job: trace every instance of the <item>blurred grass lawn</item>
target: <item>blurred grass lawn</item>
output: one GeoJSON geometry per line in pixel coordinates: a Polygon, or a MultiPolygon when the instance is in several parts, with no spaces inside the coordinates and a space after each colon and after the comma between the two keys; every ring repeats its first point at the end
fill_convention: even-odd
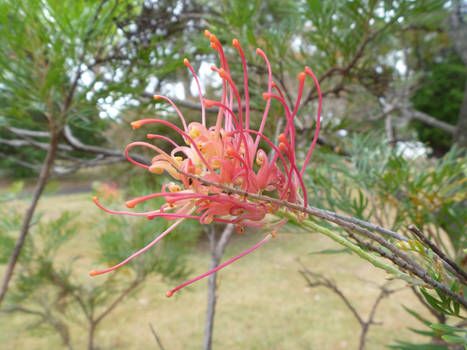
{"type": "MultiPolygon", "coordinates": [[[[324,287],[309,289],[298,271],[299,267],[295,259],[299,257],[313,272],[324,273],[335,281],[365,319],[379,291],[370,281],[380,284],[385,283],[385,273],[350,254],[328,255],[310,255],[314,251],[340,248],[326,237],[314,234],[281,233],[278,237],[250,255],[221,271],[219,277],[218,300],[213,343],[213,349],[357,349],[360,333],[360,326],[339,298],[324,287]]],[[[174,287],[174,283],[168,284],[159,278],[150,277],[135,296],[128,297],[99,326],[95,343],[102,349],[159,349],[147,323],[152,323],[167,350],[202,348],[206,298],[206,280],[201,281],[177,293],[170,299],[165,298],[165,291],[174,287]]],[[[100,267],[93,262],[95,230],[90,223],[106,215],[92,204],[90,193],[43,197],[39,210],[46,213],[46,218],[56,217],[64,210],[80,211],[79,232],[65,248],[59,260],[78,254],[82,256],[75,271],[77,278],[88,279],[88,271],[100,267]]],[[[367,339],[367,349],[381,349],[399,339],[414,341],[422,339],[405,327],[422,328],[421,324],[403,310],[401,303],[417,310],[422,308],[410,290],[403,290],[384,300],[377,311],[376,320],[384,324],[371,326],[367,339]]],[[[46,333],[26,330],[33,320],[25,315],[0,313],[0,349],[63,349],[58,335],[51,332],[46,333]]],[[[209,264],[208,243],[202,240],[187,259],[193,275],[206,271],[209,264]]],[[[264,234],[247,233],[235,236],[229,245],[223,261],[260,240],[264,234]]],[[[72,329],[74,349],[86,349],[86,331],[75,325],[72,329]]],[[[13,204],[21,210],[28,202],[18,201],[13,204]]],[[[402,286],[402,282],[394,282],[393,287],[402,286]]],[[[2,265],[0,275],[5,271],[2,265]]]]}

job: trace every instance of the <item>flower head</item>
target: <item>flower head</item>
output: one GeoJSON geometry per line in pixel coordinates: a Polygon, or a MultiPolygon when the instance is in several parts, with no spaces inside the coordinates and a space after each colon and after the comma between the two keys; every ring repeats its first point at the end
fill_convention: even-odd
{"type": "Polygon", "coordinates": [[[134,129],[153,123],[165,125],[181,135],[184,143],[180,145],[164,135],[148,134],[147,138],[157,143],[133,142],[126,147],[125,154],[129,161],[155,174],[168,173],[174,180],[162,186],[161,192],[147,195],[126,202],[127,208],[133,208],[140,203],[160,196],[166,201],[159,209],[147,212],[115,211],[104,208],[95,197],[96,204],[108,213],[141,216],[151,219],[160,216],[175,223],[148,245],[119,264],[105,270],[90,272],[93,276],[116,269],[151,247],[186,219],[196,219],[202,224],[217,222],[234,224],[240,234],[246,226],[262,227],[269,232],[266,238],[244,252],[216,268],[168,292],[167,297],[184,286],[215,272],[259,247],[276,234],[288,219],[269,218],[279,209],[276,203],[252,199],[245,194],[268,194],[291,203],[307,206],[308,200],[302,177],[318,137],[321,105],[321,94],[317,80],[309,67],[298,75],[299,88],[295,106],[288,106],[279,87],[273,82],[269,60],[261,48],[255,51],[264,60],[268,73],[268,90],[262,95],[266,102],[262,118],[258,129],[253,129],[250,124],[250,113],[247,64],[239,41],[234,38],[233,43],[241,58],[244,72],[243,87],[244,99],[240,95],[240,90],[232,79],[228,63],[219,40],[208,31],[204,34],[210,40],[212,48],[217,51],[220,59],[220,67],[212,66],[222,80],[222,96],[220,101],[204,98],[196,73],[187,59],[183,61],[193,75],[199,91],[201,110],[201,122],[187,123],[184,117],[172,100],[165,96],[155,95],[154,99],[163,99],[173,107],[182,122],[180,127],[163,119],[143,119],[130,123],[134,129]],[[318,114],[315,134],[302,168],[298,168],[295,147],[295,130],[293,120],[299,108],[305,81],[307,74],[315,82],[319,96],[318,114]],[[263,134],[269,113],[272,98],[278,100],[283,106],[286,122],[283,132],[278,137],[278,146],[263,134]],[[129,151],[135,147],[145,147],[155,152],[150,165],[139,163],[130,156],[129,151]],[[210,126],[206,124],[205,108],[219,108],[216,123],[210,126]],[[169,143],[172,148],[170,154],[157,146],[158,141],[169,143]],[[260,147],[261,140],[273,150],[270,156],[260,147]]]}

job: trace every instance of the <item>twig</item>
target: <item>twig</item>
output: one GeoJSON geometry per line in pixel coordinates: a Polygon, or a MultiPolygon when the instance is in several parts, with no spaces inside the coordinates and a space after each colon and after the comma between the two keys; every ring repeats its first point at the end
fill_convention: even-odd
{"type": "Polygon", "coordinates": [[[405,261],[396,256],[396,255],[388,253],[384,250],[376,246],[375,246],[369,242],[365,241],[357,236],[351,232],[347,231],[347,232],[351,238],[355,240],[359,245],[377,253],[383,257],[391,261],[396,265],[400,267],[402,270],[407,271],[411,271],[412,268],[413,270],[413,265],[412,267],[405,261]]]}
{"type": "Polygon", "coordinates": [[[165,349],[156,332],[152,324],[149,322],[148,324],[150,328],[151,332],[156,340],[157,343],[160,349],[161,350],[165,350],[165,349]]]}
{"type": "Polygon", "coordinates": [[[423,234],[423,232],[413,225],[408,225],[408,229],[415,234],[418,238],[436,254],[443,260],[452,267],[452,268],[465,285],[466,284],[467,278],[467,273],[462,269],[453,261],[447,256],[435,245],[423,234]]]}
{"type": "Polygon", "coordinates": [[[96,318],[92,321],[95,326],[116,307],[130,292],[140,284],[141,284],[143,280],[139,278],[138,278],[132,282],[111,304],[96,318]]]}
{"type": "MultiPolygon", "coordinates": [[[[29,168],[35,171],[40,171],[41,167],[37,165],[34,165],[28,162],[17,159],[16,158],[2,152],[0,152],[0,156],[22,166],[26,168],[29,168]]],[[[1,144],[1,140],[0,142],[1,144]]]]}
{"type": "MultiPolygon", "coordinates": [[[[447,295],[448,295],[465,308],[467,309],[467,301],[460,295],[454,292],[449,288],[445,285],[433,279],[426,270],[394,246],[388,243],[383,245],[385,248],[389,249],[394,253],[394,257],[392,257],[381,249],[373,246],[367,242],[359,239],[359,243],[363,245],[372,250],[376,251],[384,257],[388,258],[400,267],[405,269],[409,271],[418,277],[423,281],[429,285],[440,290],[447,295]]],[[[352,237],[358,241],[358,238],[354,234],[352,237]]]]}
{"type": "Polygon", "coordinates": [[[361,330],[359,346],[359,350],[365,349],[366,337],[370,327],[377,324],[374,320],[377,308],[382,300],[391,294],[397,292],[399,289],[389,290],[387,287],[387,283],[381,286],[379,286],[380,292],[373,304],[366,322],[344,293],[340,290],[335,282],[325,277],[324,275],[312,272],[302,263],[300,259],[297,259],[303,270],[299,270],[300,273],[310,287],[315,287],[322,286],[327,288],[334,292],[343,302],[359,323],[361,330]],[[316,281],[312,281],[310,277],[314,278],[316,281]]]}
{"type": "Polygon", "coordinates": [[[435,118],[427,114],[420,111],[414,110],[416,109],[410,108],[410,109],[405,107],[399,106],[398,110],[399,109],[403,116],[409,119],[413,118],[426,124],[440,129],[452,134],[456,133],[456,126],[446,123],[435,118]]]}
{"type": "Polygon", "coordinates": [[[384,270],[393,276],[393,278],[397,278],[402,279],[411,284],[419,285],[423,285],[424,283],[410,276],[406,273],[398,269],[391,265],[385,263],[372,254],[368,253],[347,239],[340,235],[335,233],[330,230],[326,228],[316,224],[310,221],[303,221],[301,224],[311,230],[319,232],[327,236],[346,248],[348,248],[362,258],[366,260],[376,267],[384,270]]]}

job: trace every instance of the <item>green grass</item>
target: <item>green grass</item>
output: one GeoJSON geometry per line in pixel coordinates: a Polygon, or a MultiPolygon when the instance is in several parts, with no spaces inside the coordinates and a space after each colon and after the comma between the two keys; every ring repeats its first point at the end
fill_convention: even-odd
{"type": "MultiPolygon", "coordinates": [[[[213,345],[213,349],[357,349],[361,329],[358,323],[336,295],[322,287],[309,289],[298,271],[297,256],[311,271],[322,273],[335,280],[365,319],[378,293],[374,283],[381,284],[385,281],[384,273],[353,255],[310,255],[312,251],[341,248],[326,237],[316,234],[283,233],[250,255],[221,271],[219,276],[218,299],[213,345]]],[[[167,299],[164,293],[176,285],[152,276],[140,289],[138,293],[126,299],[98,328],[96,343],[103,349],[158,349],[157,344],[150,331],[149,322],[153,324],[166,349],[198,349],[202,348],[206,297],[206,280],[200,281],[167,299]]],[[[96,246],[93,241],[97,231],[92,226],[93,219],[109,215],[100,211],[93,205],[88,194],[46,197],[40,203],[40,210],[46,213],[46,218],[55,218],[64,210],[79,210],[80,216],[79,232],[65,248],[57,263],[77,254],[83,257],[75,270],[76,278],[92,280],[86,273],[95,268],[102,268],[92,261],[96,246]]],[[[403,310],[401,303],[426,314],[410,291],[404,290],[383,301],[377,312],[376,321],[382,321],[383,325],[372,326],[368,335],[367,349],[380,349],[398,339],[417,341],[419,337],[409,331],[405,327],[419,328],[420,324],[403,310]]],[[[32,319],[23,315],[1,313],[0,318],[0,340],[2,349],[62,349],[61,341],[56,334],[26,330],[32,319]]],[[[201,241],[187,260],[194,276],[205,271],[209,264],[208,242],[201,241]]],[[[234,237],[225,254],[223,261],[260,240],[264,234],[256,233],[246,233],[234,237]]],[[[74,349],[85,349],[85,329],[75,326],[72,331],[74,349]]],[[[11,203],[19,208],[25,208],[25,202],[11,203]]],[[[403,282],[395,282],[394,287],[403,286],[403,282]]],[[[2,276],[4,269],[2,265],[0,272],[2,276]]]]}

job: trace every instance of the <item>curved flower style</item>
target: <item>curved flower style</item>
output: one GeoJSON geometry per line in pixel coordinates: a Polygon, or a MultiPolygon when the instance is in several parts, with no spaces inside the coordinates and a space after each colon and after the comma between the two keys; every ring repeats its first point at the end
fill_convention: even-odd
{"type": "Polygon", "coordinates": [[[250,128],[250,114],[247,66],[243,51],[238,40],[233,39],[233,45],[238,51],[242,61],[244,76],[243,86],[244,105],[238,87],[231,78],[229,66],[222,47],[215,35],[205,30],[205,36],[210,40],[212,48],[218,52],[220,59],[220,68],[212,65],[211,69],[220,75],[223,85],[221,101],[210,100],[203,97],[198,79],[189,61],[185,58],[184,62],[194,76],[199,92],[202,114],[202,121],[188,124],[176,105],[168,97],[156,95],[154,99],[164,99],[174,108],[181,121],[181,128],[163,119],[143,119],[130,123],[135,129],[151,123],[166,125],[181,135],[186,145],[180,145],[163,135],[147,134],[148,138],[170,143],[173,148],[170,155],[157,146],[146,142],[133,142],[126,147],[125,154],[130,162],[156,174],[162,174],[165,170],[176,181],[163,185],[161,191],[128,201],[125,206],[133,209],[138,203],[162,196],[166,202],[159,209],[147,212],[114,211],[103,207],[96,198],[92,198],[99,207],[109,213],[140,216],[144,216],[150,219],[159,216],[175,222],[151,243],[119,264],[104,270],[89,272],[92,277],[118,268],[154,245],[183,221],[187,219],[196,219],[202,224],[218,222],[235,224],[237,233],[243,232],[245,226],[261,227],[270,232],[264,239],[249,249],[214,269],[187,282],[168,292],[168,297],[181,288],[215,272],[254,250],[265,243],[278,232],[288,219],[270,218],[280,208],[275,204],[255,200],[229,191],[224,188],[238,189],[253,194],[266,193],[292,203],[307,206],[307,194],[302,177],[318,138],[322,98],[319,83],[309,67],[298,75],[299,87],[296,103],[292,108],[287,104],[279,87],[273,82],[269,60],[260,48],[255,52],[264,59],[268,72],[268,90],[263,94],[266,104],[258,131],[250,128]],[[295,130],[293,120],[299,108],[305,81],[307,75],[311,76],[317,87],[319,102],[316,131],[304,163],[300,170],[297,163],[295,148],[295,130]],[[286,119],[285,128],[278,138],[279,147],[262,133],[267,120],[272,99],[278,99],[283,106],[286,119]],[[134,147],[147,147],[156,153],[149,166],[133,160],[128,152],[134,147]],[[219,109],[216,125],[206,126],[205,108],[215,107],[219,109]],[[274,150],[270,157],[259,146],[261,140],[274,150]],[[221,184],[221,188],[211,184],[221,184]]]}

